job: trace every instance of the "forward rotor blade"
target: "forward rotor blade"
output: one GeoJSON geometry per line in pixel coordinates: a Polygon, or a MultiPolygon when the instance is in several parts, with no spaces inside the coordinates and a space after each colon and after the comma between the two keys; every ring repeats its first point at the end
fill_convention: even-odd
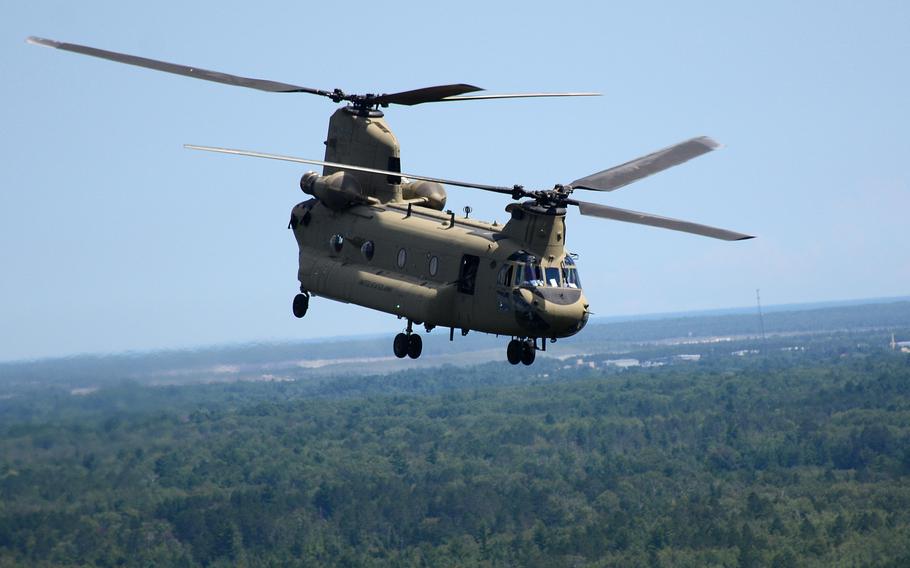
{"type": "Polygon", "coordinates": [[[236,86],[241,86],[271,92],[301,92],[331,97],[332,92],[273,81],[243,77],[199,68],[171,63],[75,44],[60,42],[53,40],[35,37],[29,37],[26,41],[31,44],[54,48],[110,60],[118,62],[200,79],[236,86]]]}
{"type": "Polygon", "coordinates": [[[199,150],[227,154],[253,157],[332,167],[340,169],[407,178],[444,184],[478,189],[511,195],[514,188],[510,187],[487,185],[412,174],[352,165],[301,158],[291,156],[271,154],[252,151],[185,144],[184,147],[188,149],[199,150]]]}
{"type": "Polygon", "coordinates": [[[452,96],[439,100],[442,102],[478,100],[497,99],[528,98],[557,97],[578,97],[601,96],[601,93],[587,92],[579,92],[575,93],[528,93],[506,94],[473,95],[465,96],[452,96]]]}
{"type": "Polygon", "coordinates": [[[646,213],[612,207],[580,201],[571,200],[569,203],[579,206],[579,212],[583,215],[603,218],[632,223],[663,228],[705,236],[730,241],[744,240],[754,238],[754,236],[682,220],[664,217],[646,213]]]}
{"type": "Polygon", "coordinates": [[[718,148],[720,145],[710,137],[702,136],[685,141],[611,168],[579,179],[569,184],[576,189],[587,189],[601,191],[612,191],[651,175],[683,163],[689,160],[718,148]]]}
{"type": "Polygon", "coordinates": [[[376,97],[372,100],[377,104],[383,105],[392,104],[397,104],[410,106],[430,102],[436,102],[442,100],[450,100],[447,98],[460,94],[479,91],[484,89],[474,86],[465,84],[452,84],[429,87],[389,94],[383,94],[376,97]]]}

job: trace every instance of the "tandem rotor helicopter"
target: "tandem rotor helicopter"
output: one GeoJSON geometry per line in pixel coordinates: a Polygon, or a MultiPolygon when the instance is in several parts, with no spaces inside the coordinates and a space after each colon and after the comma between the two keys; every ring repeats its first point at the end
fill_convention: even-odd
{"type": "Polygon", "coordinates": [[[401,173],[399,145],[379,109],[397,105],[534,97],[592,96],[597,93],[468,94],[483,90],[467,84],[444,85],[394,93],[357,95],[243,77],[36,37],[26,39],[30,43],[215,82],[273,92],[314,94],[345,104],[330,117],[324,161],[242,150],[186,145],[191,149],[323,166],[322,174],[307,171],[300,180],[301,190],[312,197],[292,208],[289,225],[299,246],[299,292],[293,300],[292,311],[297,318],[304,318],[313,295],[389,313],[407,321],[406,329],[394,337],[393,352],[398,357],[419,358],[423,341],[413,326],[449,328],[451,341],[457,328],[465,336],[470,330],[511,337],[506,350],[509,363],[530,365],[548,342],[574,335],[586,325],[590,312],[573,255],[565,250],[567,208],[576,206],[582,215],[658,227],[732,241],[749,239],[753,236],[695,223],[576,200],[572,196],[576,189],[609,192],[713,150],[719,145],[709,137],[693,138],[617,166],[547,189],[498,186],[401,173]],[[513,200],[505,207],[511,218],[504,225],[469,218],[469,207],[462,218],[446,208],[445,184],[499,193],[513,200]]]}

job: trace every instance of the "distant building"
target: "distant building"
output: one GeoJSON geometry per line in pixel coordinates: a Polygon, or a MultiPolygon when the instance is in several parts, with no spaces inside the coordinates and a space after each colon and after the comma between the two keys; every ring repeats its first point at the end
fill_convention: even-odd
{"type": "Polygon", "coordinates": [[[910,353],[910,341],[901,341],[899,342],[895,340],[895,336],[892,332],[892,336],[890,346],[892,350],[898,350],[904,353],[910,353]]]}
{"type": "Polygon", "coordinates": [[[702,355],[699,354],[679,354],[675,356],[675,359],[683,361],[699,361],[702,355]]]}
{"type": "Polygon", "coordinates": [[[605,365],[613,366],[621,368],[625,368],[636,367],[642,365],[638,359],[628,358],[623,359],[613,359],[604,361],[605,365]]]}
{"type": "Polygon", "coordinates": [[[743,357],[749,355],[758,354],[760,350],[754,349],[745,349],[731,352],[731,355],[736,356],[743,357]]]}

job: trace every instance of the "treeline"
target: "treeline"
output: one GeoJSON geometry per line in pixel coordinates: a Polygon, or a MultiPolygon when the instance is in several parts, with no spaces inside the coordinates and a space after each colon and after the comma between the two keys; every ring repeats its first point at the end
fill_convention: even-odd
{"type": "MultiPolygon", "coordinates": [[[[108,355],[89,355],[33,361],[0,362],[0,397],[4,396],[9,386],[18,387],[38,384],[81,385],[111,385],[126,380],[148,383],[175,382],[186,384],[211,379],[214,366],[256,366],[264,364],[287,363],[288,369],[298,360],[390,356],[390,338],[349,338],[324,341],[274,343],[202,347],[197,349],[108,355]]],[[[721,336],[758,336],[760,331],[757,313],[737,313],[718,315],[700,315],[614,322],[592,320],[581,334],[560,342],[556,347],[585,352],[628,349],[631,344],[675,338],[721,336]]],[[[764,322],[767,334],[811,333],[872,328],[906,332],[910,316],[910,301],[898,301],[800,310],[773,311],[765,314],[764,322]]],[[[425,353],[464,353],[487,349],[504,350],[502,339],[487,335],[473,333],[449,343],[446,329],[437,329],[434,333],[424,335],[425,353]]],[[[299,375],[324,375],[320,372],[302,373],[298,370],[299,375]]]]}
{"type": "Polygon", "coordinates": [[[28,396],[2,401],[0,417],[0,566],[82,565],[275,566],[290,565],[371,566],[907,566],[910,554],[910,357],[870,346],[852,336],[820,342],[807,351],[740,357],[710,353],[697,363],[607,371],[549,361],[532,373],[497,364],[468,369],[420,370],[383,377],[336,378],[310,384],[247,384],[157,388],[126,385],[79,397],[59,394],[50,402],[28,396]]]}

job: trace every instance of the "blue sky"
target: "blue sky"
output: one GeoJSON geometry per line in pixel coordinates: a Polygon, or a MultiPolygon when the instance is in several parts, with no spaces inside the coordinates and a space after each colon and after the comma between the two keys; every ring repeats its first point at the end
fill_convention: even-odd
{"type": "MultiPolygon", "coordinates": [[[[910,292],[910,159],[909,5],[904,2],[573,2],[343,3],[195,2],[188,3],[54,2],[36,0],[6,5],[0,27],[1,123],[0,150],[0,360],[239,342],[398,332],[400,321],[357,307],[316,299],[304,321],[292,318],[289,305],[296,288],[296,246],[286,226],[289,210],[299,200],[300,166],[189,152],[182,143],[219,145],[321,158],[331,101],[306,95],[271,94],[188,79],[25,44],[25,36],[36,35],[239,74],[350,92],[386,92],[463,81],[497,92],[592,89],[605,95],[589,99],[494,101],[388,109],[387,118],[402,144],[402,169],[422,174],[496,184],[544,187],[566,182],[695,135],[712,135],[724,149],[610,194],[585,196],[592,201],[697,221],[758,235],[752,242],[728,243],[668,231],[578,217],[569,218],[568,247],[579,254],[582,278],[596,314],[615,315],[750,305],[757,287],[768,304],[904,295],[910,292]]],[[[505,220],[503,197],[449,187],[449,203],[455,211],[470,203],[476,217],[505,220]]]]}

